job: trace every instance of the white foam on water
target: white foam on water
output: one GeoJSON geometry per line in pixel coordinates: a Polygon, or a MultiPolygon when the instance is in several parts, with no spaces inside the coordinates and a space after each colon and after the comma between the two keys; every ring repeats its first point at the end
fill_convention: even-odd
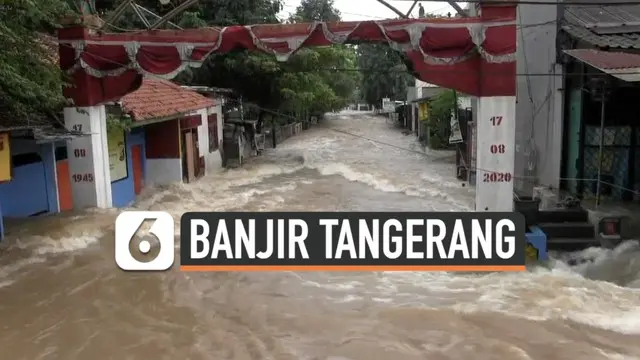
{"type": "MultiPolygon", "coordinates": [[[[431,300],[448,297],[456,300],[456,304],[443,306],[462,312],[480,312],[493,311],[535,320],[564,319],[624,333],[640,334],[639,290],[591,279],[594,273],[608,273],[612,279],[619,277],[620,269],[633,270],[633,258],[626,259],[633,250],[632,245],[625,245],[612,250],[591,249],[574,256],[593,258],[593,262],[573,267],[558,258],[553,269],[538,268],[526,273],[502,274],[468,274],[396,272],[369,274],[372,281],[357,281],[347,278],[336,278],[323,281],[292,273],[305,286],[338,293],[331,297],[334,301],[349,302],[365,298],[387,304],[426,307],[431,300]]],[[[139,201],[131,209],[165,210],[171,213],[176,220],[186,211],[220,211],[243,208],[258,198],[257,207],[263,211],[269,211],[285,202],[285,194],[296,191],[299,185],[312,185],[313,179],[287,180],[280,184],[262,184],[267,178],[291,174],[306,169],[317,170],[322,176],[340,176],[347,180],[364,184],[383,192],[402,193],[411,197],[444,199],[451,207],[451,211],[471,209],[468,205],[456,202],[460,184],[433,172],[415,172],[404,174],[368,169],[370,158],[349,162],[341,152],[337,138],[322,137],[311,141],[291,139],[272,152],[276,163],[258,163],[270,160],[271,153],[244,168],[228,170],[211,175],[190,184],[177,184],[166,187],[148,187],[139,201]]],[[[104,229],[88,230],[83,226],[60,237],[35,235],[24,245],[35,254],[31,258],[0,267],[0,288],[14,281],[13,275],[31,264],[46,261],[46,256],[84,249],[97,242],[105,233],[104,229]]],[[[119,211],[89,210],[88,214],[114,218],[119,211]]],[[[513,357],[527,359],[526,355],[513,348],[513,357]]],[[[69,221],[87,222],[83,216],[69,221]]],[[[380,152],[382,146],[371,151],[380,152]]]]}
{"type": "Polygon", "coordinates": [[[561,269],[550,269],[518,274],[497,274],[475,279],[480,295],[471,301],[458,303],[453,308],[462,312],[496,311],[533,320],[564,319],[608,330],[629,334],[640,334],[640,310],[638,303],[640,292],[632,289],[621,287],[611,283],[589,280],[577,273],[561,269]],[[500,281],[495,276],[501,276],[500,281]]]}
{"type": "Polygon", "coordinates": [[[20,275],[26,270],[36,264],[44,263],[47,259],[41,256],[29,256],[31,257],[15,260],[8,264],[4,264],[0,265],[0,288],[8,287],[16,283],[20,279],[20,275]]]}
{"type": "Polygon", "coordinates": [[[38,245],[33,249],[33,253],[40,255],[56,254],[70,252],[85,249],[96,243],[104,236],[104,232],[101,230],[96,230],[94,231],[86,232],[78,234],[78,233],[69,236],[57,238],[53,238],[46,236],[37,236],[36,234],[30,242],[38,245]]]}
{"type": "Polygon", "coordinates": [[[634,356],[624,355],[624,354],[609,352],[598,348],[596,349],[595,349],[598,353],[607,358],[613,360],[640,360],[640,357],[634,356]]]}

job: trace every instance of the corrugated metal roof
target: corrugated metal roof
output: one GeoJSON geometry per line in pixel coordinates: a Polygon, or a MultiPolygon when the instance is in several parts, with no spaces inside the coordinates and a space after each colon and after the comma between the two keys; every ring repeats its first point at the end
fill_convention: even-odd
{"type": "Polygon", "coordinates": [[[621,52],[614,52],[589,49],[576,49],[572,50],[564,50],[565,53],[581,61],[606,73],[625,81],[634,82],[640,81],[640,55],[621,52]]]}
{"type": "Polygon", "coordinates": [[[640,49],[640,6],[636,2],[629,5],[620,5],[612,6],[606,5],[609,0],[599,1],[594,0],[594,5],[576,5],[566,6],[564,12],[564,19],[567,24],[562,27],[570,36],[580,39],[597,47],[618,48],[636,48],[640,49]]]}
{"type": "Polygon", "coordinates": [[[612,34],[600,35],[583,27],[572,25],[563,26],[563,30],[573,37],[582,40],[595,46],[601,48],[640,49],[640,33],[634,33],[612,34]]]}
{"type": "Polygon", "coordinates": [[[43,143],[55,141],[68,140],[84,136],[89,136],[92,134],[87,134],[80,132],[72,131],[62,128],[52,128],[37,128],[33,129],[33,136],[36,140],[37,143],[43,143]]]}

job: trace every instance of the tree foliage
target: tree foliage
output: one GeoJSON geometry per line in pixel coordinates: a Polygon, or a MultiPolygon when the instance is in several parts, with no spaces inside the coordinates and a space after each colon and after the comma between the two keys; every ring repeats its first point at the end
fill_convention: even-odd
{"type": "Polygon", "coordinates": [[[363,100],[371,105],[380,106],[383,98],[388,98],[398,100],[406,98],[406,90],[408,86],[413,86],[415,79],[408,72],[404,55],[392,49],[387,44],[363,44],[358,46],[358,51],[357,56],[358,66],[363,70],[363,74],[360,87],[363,100]]]}
{"type": "Polygon", "coordinates": [[[298,22],[327,21],[333,22],[334,21],[339,21],[341,17],[340,12],[335,7],[334,0],[304,0],[297,8],[295,13],[290,16],[289,21],[293,23],[298,22]]]}
{"type": "MultiPolygon", "coordinates": [[[[406,99],[406,88],[414,86],[415,80],[412,63],[403,53],[393,50],[385,44],[363,44],[358,46],[358,64],[361,69],[372,71],[364,71],[360,88],[362,99],[371,105],[380,106],[383,98],[388,98],[397,100],[406,99]]],[[[419,3],[419,17],[424,18],[441,18],[445,16],[435,14],[425,13],[424,8],[419,3]]]]}
{"type": "MultiPolygon", "coordinates": [[[[243,50],[239,50],[228,54],[214,54],[207,59],[201,68],[187,70],[178,76],[177,81],[187,85],[201,85],[228,88],[232,88],[246,100],[262,107],[285,112],[301,114],[322,113],[344,107],[351,101],[354,90],[359,84],[359,75],[356,70],[357,64],[354,47],[338,46],[321,48],[305,48],[292,55],[287,62],[279,62],[271,55],[243,50]],[[347,68],[355,71],[336,71],[347,68]]],[[[271,23],[279,23],[277,15],[283,8],[280,0],[224,0],[200,2],[172,21],[182,27],[191,28],[206,26],[220,26],[271,23]]],[[[333,0],[303,0],[287,21],[292,22],[308,22],[324,20],[337,21],[341,16],[333,4],[333,0]]],[[[116,26],[120,28],[143,27],[142,23],[131,10],[116,26]]],[[[171,10],[171,6],[163,8],[156,0],[137,0],[139,4],[161,15],[171,10]]],[[[113,0],[103,0],[98,7],[103,9],[114,6],[113,0]]]]}
{"type": "MultiPolygon", "coordinates": [[[[347,45],[303,49],[292,55],[288,62],[278,62],[272,55],[239,50],[231,53],[210,56],[200,68],[187,70],[176,79],[183,84],[232,88],[248,101],[269,109],[300,114],[321,113],[342,108],[354,100],[354,94],[363,94],[368,103],[378,103],[382,97],[402,98],[409,78],[396,70],[404,70],[401,56],[382,45],[361,45],[357,47],[347,45]],[[359,73],[358,68],[389,69],[389,73],[371,72],[359,73]]],[[[30,120],[50,117],[64,102],[61,90],[64,82],[57,64],[57,50],[45,41],[47,34],[54,36],[54,31],[63,15],[89,9],[96,12],[105,20],[120,2],[116,0],[95,0],[95,6],[83,0],[0,0],[0,102],[0,111],[16,120],[30,120]]],[[[214,1],[201,1],[170,21],[186,28],[283,22],[277,16],[283,10],[282,0],[218,0],[214,1]]],[[[340,14],[334,5],[334,0],[303,0],[286,22],[340,21],[340,14]]],[[[117,22],[109,24],[108,31],[114,32],[145,27],[133,10],[129,9],[117,22]]],[[[161,16],[175,8],[176,0],[164,6],[158,0],[136,0],[137,4],[161,16]]],[[[147,13],[149,23],[158,19],[147,13]]]]}
{"type": "Polygon", "coordinates": [[[429,103],[429,115],[428,119],[429,127],[429,147],[433,149],[443,149],[449,147],[449,137],[451,132],[450,121],[455,111],[459,111],[459,104],[457,96],[454,90],[447,89],[432,98],[429,103]]]}
{"type": "Polygon", "coordinates": [[[0,82],[0,127],[12,127],[46,123],[60,107],[64,100],[62,93],[63,80],[57,62],[57,48],[49,36],[54,33],[59,18],[70,14],[71,10],[66,1],[60,0],[35,1],[30,0],[0,0],[0,82]]]}

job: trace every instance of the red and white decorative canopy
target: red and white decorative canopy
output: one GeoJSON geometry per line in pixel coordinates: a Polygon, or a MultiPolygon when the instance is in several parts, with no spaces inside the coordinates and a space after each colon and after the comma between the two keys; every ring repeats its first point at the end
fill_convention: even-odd
{"type": "Polygon", "coordinates": [[[305,47],[350,43],[387,43],[391,48],[407,54],[421,80],[472,95],[481,96],[515,95],[515,61],[516,41],[515,8],[504,7],[502,11],[491,17],[476,17],[445,19],[413,19],[328,23],[320,22],[297,24],[238,26],[181,30],[162,30],[112,34],[96,34],[84,28],[64,28],[59,31],[60,61],[62,69],[73,77],[76,86],[68,90],[68,96],[73,98],[77,106],[86,106],[116,99],[140,86],[142,74],[170,79],[189,66],[198,67],[212,53],[224,53],[241,48],[269,53],[284,61],[299,49],[305,47]]]}

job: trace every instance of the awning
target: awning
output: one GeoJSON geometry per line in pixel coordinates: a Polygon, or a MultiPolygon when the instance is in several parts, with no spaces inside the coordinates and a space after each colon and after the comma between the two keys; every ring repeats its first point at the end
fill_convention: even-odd
{"type": "Polygon", "coordinates": [[[425,102],[430,100],[433,96],[427,96],[425,97],[418,98],[410,101],[408,102],[412,104],[425,102]]]}
{"type": "Polygon", "coordinates": [[[83,132],[70,131],[65,129],[51,128],[34,128],[32,130],[34,139],[36,140],[36,143],[44,143],[53,142],[57,141],[70,140],[83,136],[88,136],[92,134],[81,133],[83,132]]]}
{"type": "Polygon", "coordinates": [[[640,55],[620,52],[612,52],[589,49],[575,49],[573,50],[563,50],[566,54],[607,74],[628,82],[640,82],[640,55]]]}

